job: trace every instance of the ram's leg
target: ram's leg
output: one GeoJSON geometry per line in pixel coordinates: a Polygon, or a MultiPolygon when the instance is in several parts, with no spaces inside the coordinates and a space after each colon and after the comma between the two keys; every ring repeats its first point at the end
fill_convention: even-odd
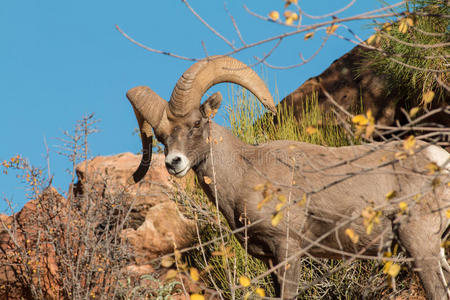
{"type": "Polygon", "coordinates": [[[276,272],[272,274],[272,277],[277,284],[275,284],[276,295],[284,299],[296,299],[297,292],[300,276],[300,257],[294,257],[295,252],[299,250],[298,246],[293,240],[286,249],[286,242],[280,244],[280,246],[277,250],[277,253],[275,261],[275,265],[286,261],[287,257],[287,263],[280,267],[276,272]]]}
{"type": "Polygon", "coordinates": [[[449,265],[444,263],[442,256],[440,244],[441,242],[439,218],[437,218],[433,215],[423,216],[419,219],[407,221],[400,225],[399,232],[399,237],[400,241],[414,261],[415,270],[418,274],[429,299],[450,299],[448,285],[448,271],[444,269],[449,265]]]}

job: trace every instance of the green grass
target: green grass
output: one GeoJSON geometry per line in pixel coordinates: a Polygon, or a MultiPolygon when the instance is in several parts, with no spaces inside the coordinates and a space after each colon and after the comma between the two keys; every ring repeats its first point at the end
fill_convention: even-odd
{"type": "Polygon", "coordinates": [[[269,114],[256,98],[245,90],[241,89],[235,93],[231,89],[231,106],[228,110],[228,119],[232,132],[243,141],[250,144],[259,144],[277,140],[291,140],[311,143],[330,146],[340,146],[349,145],[349,140],[343,128],[337,125],[338,123],[333,114],[329,112],[324,112],[319,109],[317,98],[317,94],[313,94],[303,101],[302,114],[302,119],[298,122],[293,114],[293,110],[284,103],[278,106],[275,121],[273,116],[269,114]],[[310,128],[318,129],[314,134],[307,133],[310,128]]]}

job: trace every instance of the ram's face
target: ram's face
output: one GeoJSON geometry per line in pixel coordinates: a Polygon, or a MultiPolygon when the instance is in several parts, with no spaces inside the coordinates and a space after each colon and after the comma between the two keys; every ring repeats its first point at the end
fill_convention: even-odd
{"type": "Polygon", "coordinates": [[[155,130],[158,140],[164,144],[166,157],[165,161],[166,167],[169,173],[178,177],[183,177],[189,170],[197,165],[204,160],[209,150],[207,139],[209,135],[209,117],[213,111],[219,108],[222,98],[220,93],[216,93],[207,99],[203,105],[198,109],[194,109],[191,113],[181,118],[173,117],[169,114],[164,122],[168,121],[166,126],[159,130],[155,130]]]}
{"type": "Polygon", "coordinates": [[[209,117],[220,105],[221,95],[216,93],[206,100],[204,104],[200,105],[202,97],[213,86],[219,83],[228,82],[237,84],[247,89],[255,95],[265,107],[275,113],[276,109],[272,97],[263,80],[250,68],[241,62],[231,57],[223,56],[212,56],[199,61],[192,65],[179,79],[172,92],[169,102],[167,102],[148,87],[144,86],[134,87],[127,92],[127,97],[132,105],[140,128],[143,154],[139,167],[133,174],[128,182],[133,183],[140,182],[150,167],[153,130],[158,139],[165,145],[166,165],[169,173],[180,177],[185,175],[189,169],[194,167],[204,160],[207,153],[208,145],[206,141],[209,129],[208,122],[209,117]]]}

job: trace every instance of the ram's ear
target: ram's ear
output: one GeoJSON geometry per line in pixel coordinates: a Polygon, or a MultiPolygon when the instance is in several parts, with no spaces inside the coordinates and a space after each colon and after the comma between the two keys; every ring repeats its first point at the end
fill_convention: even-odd
{"type": "Polygon", "coordinates": [[[200,107],[200,113],[201,111],[203,117],[206,118],[213,117],[217,112],[221,104],[222,98],[222,96],[220,92],[216,92],[207,99],[200,107]]]}

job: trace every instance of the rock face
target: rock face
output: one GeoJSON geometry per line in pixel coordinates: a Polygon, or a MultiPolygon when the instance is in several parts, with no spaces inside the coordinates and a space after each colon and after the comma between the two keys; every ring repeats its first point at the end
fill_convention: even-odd
{"type": "MultiPolygon", "coordinates": [[[[58,299],[67,294],[67,287],[63,294],[65,274],[62,257],[85,252],[86,245],[77,246],[76,238],[86,227],[86,222],[92,222],[96,228],[92,230],[93,239],[104,232],[105,226],[112,226],[114,220],[116,205],[124,207],[129,220],[117,235],[119,239],[128,241],[123,251],[127,257],[119,274],[125,272],[138,278],[147,272],[153,272],[154,268],[150,264],[151,260],[174,251],[175,247],[179,249],[190,245],[195,239],[195,222],[184,217],[171,197],[176,193],[178,187],[184,187],[188,184],[193,184],[193,175],[181,180],[172,179],[165,169],[164,158],[162,154],[154,154],[151,167],[143,180],[138,184],[130,186],[125,182],[140,163],[140,156],[128,153],[113,156],[97,157],[87,162],[80,163],[76,168],[79,181],[70,190],[68,197],[72,199],[70,203],[53,188],[48,188],[36,199],[28,202],[19,213],[12,216],[0,215],[0,299],[44,298],[49,299],[58,299]],[[101,212],[104,208],[111,209],[111,213],[94,215],[94,220],[87,221],[85,212],[92,203],[96,206],[105,203],[109,204],[96,208],[101,212]],[[11,267],[12,263],[21,264],[21,269],[11,267]],[[101,218],[105,215],[109,218],[104,222],[101,218]],[[62,245],[55,253],[55,245],[62,245]],[[75,230],[66,230],[72,226],[75,230]],[[61,239],[56,244],[54,239],[61,239]],[[79,249],[66,249],[72,247],[79,249]]],[[[100,256],[99,264],[95,265],[96,274],[102,272],[108,266],[102,265],[100,256]]],[[[106,274],[97,276],[93,282],[106,280],[106,274]]],[[[81,281],[88,280],[81,276],[81,281]]]]}
{"type": "MultiPolygon", "coordinates": [[[[369,62],[365,60],[363,52],[372,51],[356,45],[352,50],[333,62],[326,70],[319,75],[309,79],[293,92],[284,98],[281,103],[293,108],[295,117],[301,119],[303,102],[315,92],[318,94],[318,103],[323,111],[328,111],[332,108],[339,112],[335,105],[330,102],[325,93],[325,91],[329,93],[337,103],[350,112],[356,114],[362,112],[361,104],[365,112],[370,108],[377,123],[383,125],[392,125],[396,119],[401,122],[405,122],[405,117],[400,108],[408,108],[402,96],[401,86],[395,90],[388,88],[387,77],[375,73],[369,62]]],[[[428,120],[442,125],[446,127],[450,127],[450,119],[447,114],[443,113],[428,120]]],[[[449,105],[448,101],[440,104],[438,105],[449,105]]]]}
{"type": "Polygon", "coordinates": [[[75,194],[79,195],[85,189],[93,189],[100,194],[125,194],[124,199],[130,202],[131,210],[131,218],[130,227],[124,231],[124,235],[133,245],[138,265],[165,254],[173,252],[175,246],[179,249],[190,245],[195,238],[195,222],[186,218],[181,214],[176,205],[171,199],[176,188],[182,188],[189,184],[193,185],[193,175],[180,179],[172,178],[168,173],[165,167],[165,157],[160,154],[153,154],[152,164],[147,174],[142,181],[135,185],[130,186],[127,181],[139,164],[140,156],[129,153],[125,153],[112,156],[99,156],[89,161],[86,168],[86,161],[80,164],[75,168],[79,179],[75,194]]]}

